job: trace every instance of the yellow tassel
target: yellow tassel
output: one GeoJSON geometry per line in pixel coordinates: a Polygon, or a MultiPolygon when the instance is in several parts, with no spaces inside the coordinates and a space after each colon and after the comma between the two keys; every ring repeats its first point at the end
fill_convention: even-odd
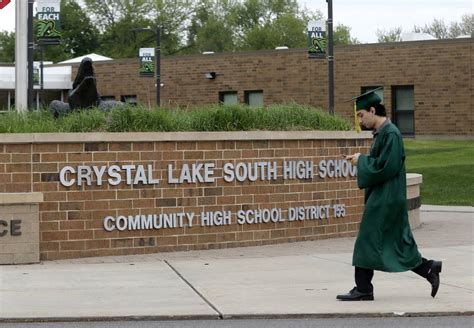
{"type": "Polygon", "coordinates": [[[355,129],[357,133],[360,133],[361,132],[361,128],[358,121],[357,114],[356,106],[356,102],[354,102],[354,119],[355,129]]]}

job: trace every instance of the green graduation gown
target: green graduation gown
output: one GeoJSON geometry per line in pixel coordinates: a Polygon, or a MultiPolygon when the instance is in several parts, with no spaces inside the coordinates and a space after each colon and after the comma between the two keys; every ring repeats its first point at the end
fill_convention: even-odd
{"type": "Polygon", "coordinates": [[[357,166],[357,182],[360,189],[365,188],[365,208],[355,246],[353,256],[353,266],[389,272],[400,272],[410,270],[421,264],[422,260],[410,228],[408,218],[406,196],[406,184],[405,155],[402,137],[397,127],[388,121],[375,136],[375,140],[369,155],[360,155],[357,166]]]}

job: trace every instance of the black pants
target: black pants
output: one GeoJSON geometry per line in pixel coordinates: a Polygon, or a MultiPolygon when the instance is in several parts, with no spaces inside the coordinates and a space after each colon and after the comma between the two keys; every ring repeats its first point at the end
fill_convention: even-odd
{"type": "MultiPolygon", "coordinates": [[[[371,282],[374,275],[374,269],[368,269],[357,267],[355,267],[355,282],[358,290],[363,293],[373,293],[373,286],[371,282]]],[[[412,271],[425,278],[427,277],[431,267],[433,261],[422,258],[422,263],[418,266],[412,270],[412,271]]]]}

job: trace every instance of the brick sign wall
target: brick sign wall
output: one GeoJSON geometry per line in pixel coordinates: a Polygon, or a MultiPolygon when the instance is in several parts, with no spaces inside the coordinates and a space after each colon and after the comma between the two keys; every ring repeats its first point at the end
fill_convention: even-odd
{"type": "Polygon", "coordinates": [[[371,134],[347,132],[239,132],[234,133],[135,133],[113,134],[45,134],[5,135],[0,146],[0,193],[42,192],[44,201],[39,204],[40,258],[46,260],[111,255],[138,254],[169,251],[234,247],[309,240],[354,235],[363,210],[363,194],[356,185],[354,168],[340,157],[342,153],[367,152],[371,134]]]}

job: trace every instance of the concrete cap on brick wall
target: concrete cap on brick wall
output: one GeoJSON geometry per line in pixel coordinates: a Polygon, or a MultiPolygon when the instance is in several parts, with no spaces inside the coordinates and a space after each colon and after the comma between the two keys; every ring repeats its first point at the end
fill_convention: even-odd
{"type": "Polygon", "coordinates": [[[422,176],[421,174],[413,173],[407,173],[406,176],[407,186],[415,185],[423,183],[422,182],[422,176]]]}
{"type": "Polygon", "coordinates": [[[0,204],[4,205],[5,204],[28,204],[39,203],[43,201],[43,193],[39,192],[33,192],[29,193],[0,193],[0,204]]]}
{"type": "Polygon", "coordinates": [[[258,140],[338,140],[372,139],[372,134],[367,131],[360,133],[353,131],[239,131],[237,132],[135,132],[113,133],[56,133],[6,134],[2,135],[2,143],[7,144],[30,143],[60,143],[83,142],[125,142],[180,141],[193,141],[258,140]]]}

